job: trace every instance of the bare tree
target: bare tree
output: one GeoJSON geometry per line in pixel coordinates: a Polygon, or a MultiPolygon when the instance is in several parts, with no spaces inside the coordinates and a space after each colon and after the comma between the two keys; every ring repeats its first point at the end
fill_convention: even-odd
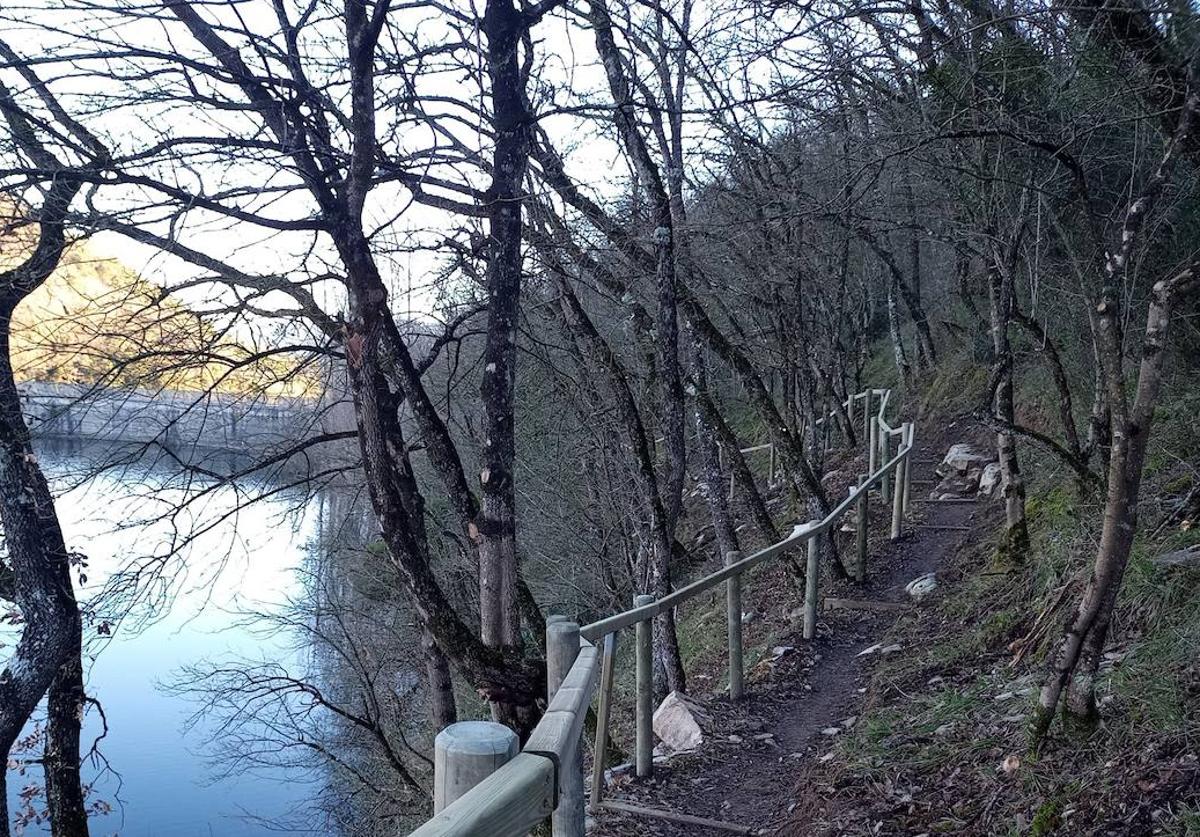
{"type": "MultiPolygon", "coordinates": [[[[43,173],[41,180],[42,203],[27,219],[38,227],[29,252],[19,264],[0,273],[0,515],[11,578],[9,596],[20,610],[23,621],[21,636],[13,655],[0,678],[0,751],[7,761],[9,751],[40,700],[50,690],[48,740],[44,765],[52,824],[55,835],[87,835],[88,829],[79,774],[79,732],[84,700],[81,663],[82,626],[71,577],[71,563],[49,487],[34,453],[14,375],[10,349],[12,318],[17,305],[43,282],[58,264],[68,243],[66,219],[72,202],[86,181],[79,171],[60,162],[37,138],[26,113],[18,106],[8,88],[0,84],[0,106],[16,149],[43,173]]],[[[9,834],[6,781],[0,779],[0,834],[9,834]]],[[[83,130],[76,137],[86,144],[93,139],[83,130]]],[[[18,215],[9,220],[22,225],[26,219],[18,215]]]]}

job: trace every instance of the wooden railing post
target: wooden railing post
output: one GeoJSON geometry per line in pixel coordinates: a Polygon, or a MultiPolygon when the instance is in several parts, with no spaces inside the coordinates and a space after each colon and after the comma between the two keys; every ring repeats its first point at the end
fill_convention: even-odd
{"type": "MultiPolygon", "coordinates": [[[[819,562],[820,538],[814,534],[810,534],[807,543],[807,554],[803,635],[806,640],[812,640],[815,636],[815,631],[817,612],[819,577],[819,562]]],[[[820,520],[812,520],[807,524],[810,532],[819,525],[820,520]]]]}
{"type": "Polygon", "coordinates": [[[879,444],[880,428],[877,415],[870,415],[869,420],[868,451],[868,476],[873,476],[877,467],[877,457],[879,449],[879,444]]]}
{"type": "Polygon", "coordinates": [[[896,464],[894,492],[892,499],[892,511],[890,539],[894,541],[900,538],[902,533],[904,486],[906,482],[904,475],[908,467],[909,457],[906,457],[896,464]]]}
{"type": "MultiPolygon", "coordinates": [[[[890,460],[890,445],[891,433],[879,426],[878,436],[879,456],[878,466],[882,467],[890,460]]],[[[885,474],[880,483],[880,496],[884,503],[889,502],[891,480],[892,474],[885,474]]]]}
{"type": "Polygon", "coordinates": [[[517,755],[520,746],[517,735],[504,725],[488,721],[466,721],[449,725],[436,735],[435,741],[434,764],[434,812],[438,813],[469,791],[517,755]]]}
{"type": "MultiPolygon", "coordinates": [[[[855,572],[856,580],[860,583],[864,582],[868,540],[869,512],[868,491],[861,491],[856,501],[857,523],[857,551],[855,572]]],[[[860,487],[866,483],[868,476],[860,476],[860,487]]]]}
{"type": "MultiPolygon", "coordinates": [[[[741,575],[735,575],[726,580],[727,602],[727,628],[729,663],[729,691],[730,699],[736,701],[742,699],[744,682],[743,675],[742,612],[741,575]]],[[[727,566],[738,562],[743,557],[739,551],[733,550],[726,553],[725,562],[727,566]]]]}
{"type": "Polygon", "coordinates": [[[614,678],[615,656],[617,632],[606,634],[603,640],[603,652],[597,716],[597,726],[593,760],[593,775],[589,807],[594,809],[600,802],[603,786],[608,747],[608,733],[611,710],[611,695],[614,678]]]}
{"type": "MultiPolygon", "coordinates": [[[[558,773],[558,804],[552,816],[552,837],[584,837],[584,790],[581,740],[572,741],[570,750],[562,758],[558,773]]],[[[546,632],[547,686],[547,699],[551,702],[579,654],[580,648],[579,623],[562,619],[548,620],[546,632]]]]}
{"type": "Polygon", "coordinates": [[[902,438],[903,444],[910,448],[910,454],[906,457],[903,478],[903,512],[905,516],[909,515],[910,509],[911,466],[913,461],[914,454],[911,450],[915,439],[915,431],[914,426],[910,421],[903,424],[904,434],[902,438]]]}
{"type": "MultiPolygon", "coordinates": [[[[652,620],[646,619],[636,623],[636,680],[635,773],[638,778],[647,778],[653,775],[653,759],[652,701],[653,697],[652,620]]],[[[634,597],[635,608],[654,603],[654,596],[643,594],[634,597]]]]}
{"type": "Polygon", "coordinates": [[[867,445],[867,455],[871,456],[873,440],[871,435],[873,390],[869,387],[864,391],[863,402],[863,444],[867,445]]]}

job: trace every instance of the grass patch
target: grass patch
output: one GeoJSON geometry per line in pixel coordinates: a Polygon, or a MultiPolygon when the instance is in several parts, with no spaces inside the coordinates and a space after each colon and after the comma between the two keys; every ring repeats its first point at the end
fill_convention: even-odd
{"type": "Polygon", "coordinates": [[[940,359],[935,375],[921,393],[919,412],[921,417],[936,415],[959,415],[976,410],[983,401],[988,381],[988,366],[974,360],[964,351],[940,359]]]}

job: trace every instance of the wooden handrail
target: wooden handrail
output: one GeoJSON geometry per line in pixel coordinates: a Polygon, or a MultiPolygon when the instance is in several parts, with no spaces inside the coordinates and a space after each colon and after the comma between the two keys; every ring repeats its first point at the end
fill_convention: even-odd
{"type": "MultiPolygon", "coordinates": [[[[601,656],[593,642],[604,639],[608,654],[602,703],[605,716],[600,722],[598,750],[605,748],[615,635],[620,631],[647,621],[790,549],[829,532],[854,505],[866,502],[867,494],[895,473],[891,537],[899,537],[899,518],[906,511],[908,490],[905,475],[914,440],[910,422],[893,429],[883,418],[891,397],[891,389],[875,389],[853,395],[844,403],[848,410],[855,401],[879,395],[879,409],[873,416],[880,432],[901,437],[897,452],[848,492],[847,496],[820,521],[797,524],[786,538],[732,563],[657,600],[596,621],[579,629],[581,651],[519,755],[412,833],[411,837],[464,837],[487,834],[496,837],[518,837],[549,816],[557,804],[556,791],[563,760],[579,742],[586,713],[595,694],[601,656]]],[[[808,582],[814,588],[806,591],[806,607],[816,605],[815,574],[810,569],[808,582]]],[[[774,447],[770,443],[741,450],[745,453],[774,447]]],[[[598,804],[598,786],[592,790],[592,805],[598,804]]],[[[602,781],[602,769],[595,770],[594,781],[602,781]]],[[[603,761],[604,755],[598,751],[593,758],[603,761]]],[[[816,562],[810,549],[809,564],[816,562]]],[[[811,616],[806,613],[806,633],[811,616]]]]}
{"type": "Polygon", "coordinates": [[[542,718],[531,734],[520,754],[413,832],[410,837],[478,837],[482,835],[523,835],[553,812],[557,802],[558,768],[581,736],[584,720],[595,692],[600,657],[597,648],[590,642],[581,639],[579,654],[542,718]]]}
{"type": "Polygon", "coordinates": [[[631,626],[641,621],[652,618],[751,568],[797,544],[811,534],[806,524],[798,524],[787,538],[687,585],[648,605],[637,607],[592,623],[581,628],[581,635],[593,641],[605,635],[631,626]]]}

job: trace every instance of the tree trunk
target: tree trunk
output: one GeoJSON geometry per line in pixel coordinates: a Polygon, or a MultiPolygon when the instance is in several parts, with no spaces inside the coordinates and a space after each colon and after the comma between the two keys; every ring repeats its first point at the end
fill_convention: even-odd
{"type": "MultiPolygon", "coordinates": [[[[668,517],[659,489],[650,446],[627,375],[618,358],[593,324],[561,270],[551,270],[560,288],[563,319],[581,351],[585,350],[605,379],[613,398],[632,458],[632,468],[642,510],[639,522],[641,537],[636,582],[641,589],[660,598],[671,593],[670,568],[674,539],[667,527],[668,517]]],[[[655,620],[655,648],[658,689],[686,691],[686,682],[679,654],[673,615],[667,612],[655,620]]],[[[548,260],[554,265],[552,250],[547,252],[548,260]]]]}
{"type": "MultiPolygon", "coordinates": [[[[624,148],[632,161],[640,184],[649,192],[652,228],[650,236],[654,248],[657,304],[655,321],[662,425],[668,460],[668,476],[661,500],[665,514],[666,544],[656,543],[652,553],[652,592],[659,598],[671,592],[670,560],[675,528],[682,510],[682,497],[686,474],[686,455],[684,431],[684,401],[678,351],[676,232],[668,192],[638,124],[630,83],[613,35],[610,14],[603,0],[589,0],[588,14],[593,30],[597,52],[601,58],[614,104],[613,119],[624,148]]],[[[671,690],[685,691],[685,682],[673,617],[669,612],[655,619],[655,648],[671,690]]]]}
{"type": "Polygon", "coordinates": [[[1154,413],[1162,381],[1168,332],[1173,305],[1179,296],[1200,286],[1200,269],[1194,265],[1170,280],[1157,282],[1151,296],[1133,405],[1128,407],[1119,314],[1115,293],[1106,293],[1099,307],[1099,348],[1114,429],[1108,472],[1108,483],[1102,532],[1092,573],[1073,620],[1060,643],[1051,672],[1041,692],[1034,728],[1035,742],[1040,740],[1048,729],[1064,688],[1070,683],[1064,712],[1077,721],[1090,724],[1097,714],[1094,690],[1096,672],[1137,529],[1139,492],[1154,413]]]}
{"type": "MultiPolygon", "coordinates": [[[[729,553],[740,549],[725,490],[726,476],[721,464],[720,447],[713,427],[698,398],[692,398],[700,453],[705,497],[713,524],[718,552],[718,566],[722,565],[725,556],[729,553]]],[[[707,362],[702,345],[692,330],[688,329],[689,344],[691,349],[691,370],[693,386],[697,393],[708,390],[707,362]]]]}
{"type": "Polygon", "coordinates": [[[492,114],[495,142],[488,214],[489,232],[487,272],[488,316],[481,395],[486,418],[480,481],[482,488],[479,553],[481,636],[489,646],[517,648],[521,646],[514,479],[515,437],[513,401],[517,354],[516,340],[520,298],[523,184],[528,164],[530,119],[525,96],[523,72],[518,60],[518,45],[527,28],[523,13],[509,0],[487,0],[483,21],[491,83],[492,114]]]}
{"type": "MultiPolygon", "coordinates": [[[[992,408],[996,416],[1008,426],[1015,424],[1015,411],[1013,387],[1013,357],[1009,336],[1009,324],[1013,295],[1011,270],[993,264],[989,279],[989,294],[992,338],[997,376],[992,408]]],[[[1005,500],[1005,530],[997,550],[997,558],[1003,564],[1021,564],[1028,555],[1029,541],[1025,510],[1026,489],[1019,462],[1015,437],[1011,431],[1001,430],[997,435],[997,450],[1002,478],[1002,493],[1005,500]]]]}
{"type": "Polygon", "coordinates": [[[925,356],[929,365],[935,363],[937,358],[936,351],[927,317],[919,297],[907,283],[901,270],[891,252],[880,244],[867,230],[859,228],[856,233],[884,263],[894,281],[888,285],[889,322],[893,315],[891,309],[894,305],[893,293],[898,293],[908,310],[915,327],[917,337],[918,353],[925,356]]]}
{"type": "Polygon", "coordinates": [[[1092,315],[1095,348],[1112,431],[1104,521],[1093,571],[1074,618],[1063,637],[1053,667],[1041,693],[1033,731],[1035,743],[1040,741],[1049,727],[1065,686],[1071,681],[1065,713],[1079,722],[1091,722],[1096,714],[1094,687],[1096,670],[1136,532],[1140,486],[1152,422],[1162,382],[1171,314],[1178,298],[1200,287],[1200,263],[1194,263],[1173,277],[1156,283],[1150,295],[1136,386],[1131,407],[1124,364],[1124,343],[1116,283],[1123,278],[1149,213],[1163,191],[1181,149],[1188,142],[1195,113],[1200,109],[1200,95],[1190,90],[1158,168],[1137,199],[1128,204],[1118,246],[1107,252],[1105,264],[1106,286],[1092,315]]]}
{"type": "Polygon", "coordinates": [[[427,628],[422,628],[421,647],[426,660],[426,669],[430,699],[430,713],[432,725],[435,733],[456,722],[457,718],[456,702],[448,660],[437,644],[435,638],[427,628]]]}
{"type": "Polygon", "coordinates": [[[83,681],[81,626],[77,619],[70,638],[71,650],[50,687],[47,708],[47,737],[43,764],[52,836],[57,837],[88,837],[88,820],[81,777],[80,733],[86,698],[83,681]]]}
{"type": "Polygon", "coordinates": [[[921,299],[921,275],[922,269],[920,239],[917,233],[918,217],[911,180],[905,176],[904,183],[906,203],[912,227],[909,233],[908,247],[909,251],[909,281],[908,286],[911,296],[910,313],[917,325],[916,356],[918,373],[932,368],[935,360],[934,350],[926,316],[921,299]]]}
{"type": "MultiPolygon", "coordinates": [[[[50,490],[31,445],[10,356],[10,328],[16,304],[43,283],[57,266],[67,243],[63,221],[80,183],[65,171],[53,182],[43,205],[37,244],[29,258],[16,268],[0,273],[0,517],[13,584],[13,599],[23,617],[21,635],[0,678],[0,755],[7,761],[11,748],[40,699],[66,668],[75,671],[80,665],[80,617],[70,575],[69,557],[50,490]]],[[[58,822],[65,834],[86,834],[86,815],[81,808],[82,789],[65,786],[72,780],[78,785],[78,742],[80,715],[57,715],[51,746],[61,758],[63,769],[55,774],[54,798],[61,803],[58,822]]],[[[52,710],[71,705],[80,676],[72,673],[56,692],[52,710]]],[[[9,834],[5,771],[0,781],[1,813],[0,836],[9,834]]]]}
{"type": "Polygon", "coordinates": [[[740,498],[749,509],[756,527],[762,536],[773,543],[780,539],[778,530],[772,518],[752,473],[740,451],[739,441],[713,401],[711,393],[698,386],[694,398],[696,407],[704,416],[724,451],[740,498]]]}
{"type": "Polygon", "coordinates": [[[899,280],[892,274],[887,286],[886,304],[889,333],[892,345],[895,365],[905,385],[910,387],[913,379],[912,370],[908,360],[901,331],[895,296],[899,280]]]}

